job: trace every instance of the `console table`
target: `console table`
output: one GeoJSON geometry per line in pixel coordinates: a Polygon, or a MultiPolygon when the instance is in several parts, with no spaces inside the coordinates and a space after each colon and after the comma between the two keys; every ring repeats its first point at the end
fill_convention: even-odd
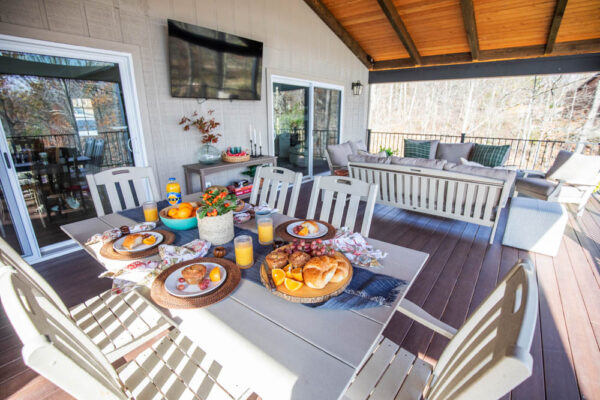
{"type": "Polygon", "coordinates": [[[183,165],[185,178],[186,194],[192,193],[192,183],[191,179],[193,174],[199,174],[201,186],[200,192],[205,191],[206,176],[212,174],[216,173],[248,166],[268,164],[277,165],[277,156],[260,156],[262,157],[251,158],[249,161],[236,163],[229,163],[221,160],[213,164],[203,164],[197,163],[195,164],[183,165]]]}

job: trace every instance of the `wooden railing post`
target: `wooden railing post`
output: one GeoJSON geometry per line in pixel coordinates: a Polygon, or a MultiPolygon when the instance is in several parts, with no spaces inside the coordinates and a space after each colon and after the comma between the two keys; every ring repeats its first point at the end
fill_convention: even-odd
{"type": "Polygon", "coordinates": [[[461,136],[460,143],[464,143],[465,141],[466,133],[461,133],[461,136]]]}

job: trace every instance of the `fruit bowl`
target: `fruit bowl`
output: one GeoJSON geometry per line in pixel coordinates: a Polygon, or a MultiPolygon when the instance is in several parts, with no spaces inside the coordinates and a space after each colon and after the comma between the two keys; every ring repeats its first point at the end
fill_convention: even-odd
{"type": "Polygon", "coordinates": [[[197,226],[197,218],[195,212],[191,217],[180,219],[172,218],[168,216],[168,211],[173,208],[177,208],[177,206],[170,206],[161,210],[159,214],[160,219],[164,225],[171,229],[178,230],[188,230],[193,228],[197,226]]]}

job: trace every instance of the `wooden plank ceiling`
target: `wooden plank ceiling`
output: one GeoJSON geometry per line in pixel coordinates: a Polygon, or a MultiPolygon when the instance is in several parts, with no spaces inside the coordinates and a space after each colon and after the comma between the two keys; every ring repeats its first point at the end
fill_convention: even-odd
{"type": "Polygon", "coordinates": [[[365,0],[304,0],[313,10],[340,38],[370,70],[379,70],[527,58],[600,52],[600,0],[365,0]]]}

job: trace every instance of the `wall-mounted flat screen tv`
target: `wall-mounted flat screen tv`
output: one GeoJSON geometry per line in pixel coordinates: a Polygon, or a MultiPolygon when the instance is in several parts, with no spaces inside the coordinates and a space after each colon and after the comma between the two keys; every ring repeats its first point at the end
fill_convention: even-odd
{"type": "Polygon", "coordinates": [[[261,100],[262,62],[263,43],[234,35],[168,19],[169,53],[171,93],[174,97],[215,99],[261,100]]]}

